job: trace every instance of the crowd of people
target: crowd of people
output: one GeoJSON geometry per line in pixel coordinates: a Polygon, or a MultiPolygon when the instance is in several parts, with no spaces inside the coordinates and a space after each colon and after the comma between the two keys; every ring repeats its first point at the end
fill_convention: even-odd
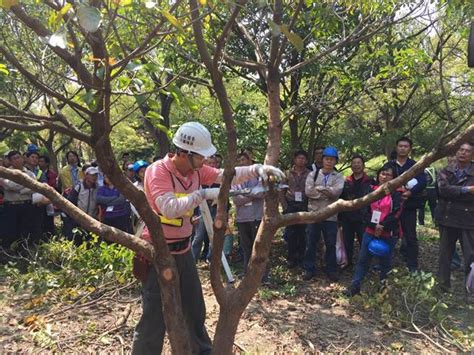
{"type": "MultiPolygon", "coordinates": [[[[464,259],[464,270],[467,277],[474,262],[474,182],[473,145],[465,142],[440,172],[430,167],[403,186],[361,209],[332,214],[318,223],[288,225],[283,233],[287,248],[287,265],[289,269],[302,268],[304,280],[308,281],[324,274],[331,282],[337,282],[342,269],[354,274],[345,294],[351,296],[359,293],[372,258],[378,258],[377,268],[383,281],[391,269],[393,254],[398,243],[409,272],[419,271],[419,247],[417,235],[417,222],[423,225],[425,204],[429,204],[433,220],[440,233],[439,264],[439,283],[442,290],[450,290],[450,275],[453,264],[460,264],[455,245],[460,241],[464,259]],[[321,236],[324,243],[324,270],[317,270],[317,257],[321,236]],[[338,233],[345,256],[343,262],[337,251],[338,233]],[[353,256],[358,245],[357,261],[353,256]]],[[[351,157],[351,174],[345,177],[335,168],[339,161],[339,153],[335,147],[316,147],[313,162],[309,162],[307,151],[299,150],[294,153],[290,169],[284,173],[276,168],[255,163],[251,148],[238,153],[232,190],[248,192],[244,194],[234,194],[229,205],[230,224],[225,234],[224,253],[229,258],[233,254],[233,261],[241,259],[245,276],[256,235],[263,216],[264,194],[265,189],[261,188],[267,174],[277,176],[280,181],[280,200],[283,213],[321,211],[339,199],[352,200],[363,197],[411,168],[416,162],[411,158],[412,140],[404,137],[397,140],[392,159],[382,165],[373,178],[367,174],[364,157],[358,155],[351,157]],[[234,244],[234,226],[238,237],[234,244]]],[[[208,261],[212,252],[204,218],[200,218],[199,203],[206,199],[213,219],[216,214],[216,201],[222,176],[222,156],[216,153],[208,131],[198,123],[191,122],[180,127],[173,140],[176,151],[160,159],[130,161],[129,153],[122,156],[123,173],[140,189],[144,190],[151,207],[159,214],[170,250],[177,261],[179,272],[186,276],[182,280],[182,294],[196,296],[189,311],[198,323],[202,322],[204,302],[199,302],[200,284],[195,272],[188,274],[190,262],[208,261]]],[[[29,144],[24,153],[13,150],[4,155],[1,165],[7,168],[19,170],[38,181],[51,186],[88,215],[107,224],[149,240],[149,232],[135,209],[94,162],[83,164],[78,154],[72,150],[66,153],[66,164],[56,173],[50,166],[49,156],[41,155],[37,145],[29,144]]],[[[14,242],[27,240],[34,243],[55,234],[61,234],[80,245],[89,235],[78,227],[77,221],[58,209],[45,197],[8,179],[0,179],[0,235],[3,248],[10,248],[14,242]],[[57,232],[59,215],[63,231],[57,232]]],[[[156,298],[157,282],[151,282],[148,273],[144,277],[144,311],[158,314],[157,318],[150,320],[150,314],[144,314],[137,327],[134,348],[143,350],[150,344],[163,341],[149,330],[156,326],[162,331],[161,301],[156,298]]],[[[207,333],[196,334],[203,347],[208,345],[207,333]]],[[[270,283],[270,271],[268,267],[261,282],[270,283]]]]}

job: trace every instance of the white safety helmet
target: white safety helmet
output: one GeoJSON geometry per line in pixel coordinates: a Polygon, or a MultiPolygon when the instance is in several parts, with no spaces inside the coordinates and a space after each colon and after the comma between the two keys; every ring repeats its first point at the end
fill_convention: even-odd
{"type": "Polygon", "coordinates": [[[216,153],[216,149],[212,142],[210,132],[201,124],[197,122],[187,122],[180,126],[176,132],[173,138],[173,144],[177,147],[183,150],[195,153],[207,157],[214,155],[216,153]]]}

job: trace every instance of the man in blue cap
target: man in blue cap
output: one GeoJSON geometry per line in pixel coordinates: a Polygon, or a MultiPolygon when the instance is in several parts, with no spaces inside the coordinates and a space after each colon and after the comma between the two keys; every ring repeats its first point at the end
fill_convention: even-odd
{"type": "MultiPolygon", "coordinates": [[[[333,147],[326,147],[323,151],[323,166],[310,173],[306,180],[305,189],[305,193],[309,200],[308,211],[317,211],[325,208],[329,205],[337,200],[343,191],[344,183],[344,177],[335,170],[335,166],[339,159],[337,149],[333,147]]],[[[322,232],[326,248],[325,262],[326,266],[326,274],[331,281],[338,281],[338,273],[336,253],[337,225],[337,213],[320,222],[308,225],[306,248],[303,267],[305,271],[304,280],[309,281],[314,277],[316,270],[315,266],[316,252],[316,247],[322,232]]]]}

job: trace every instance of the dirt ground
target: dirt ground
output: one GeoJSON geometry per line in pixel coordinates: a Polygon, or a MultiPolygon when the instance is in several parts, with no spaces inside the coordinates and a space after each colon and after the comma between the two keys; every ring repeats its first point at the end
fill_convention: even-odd
{"type": "MultiPolygon", "coordinates": [[[[423,353],[443,352],[429,341],[421,336],[386,327],[369,313],[359,312],[349,300],[342,296],[342,290],[350,283],[351,272],[343,272],[340,282],[331,284],[322,274],[313,281],[308,283],[301,280],[301,270],[290,273],[293,289],[289,294],[268,296],[272,289],[262,289],[249,305],[239,325],[235,342],[235,351],[243,353],[300,353],[320,351],[331,352],[360,351],[380,352],[395,351],[423,353]]],[[[42,307],[43,300],[32,298],[30,294],[16,294],[9,287],[8,280],[4,279],[0,281],[0,353],[28,353],[69,352],[90,353],[94,352],[115,353],[129,353],[135,325],[141,314],[139,288],[136,283],[104,288],[78,297],[75,303],[58,303],[42,307]]],[[[208,269],[204,263],[199,265],[207,309],[207,327],[212,338],[217,320],[219,309],[208,280],[208,269]]],[[[437,253],[437,242],[423,241],[421,248],[421,269],[435,272],[437,253]]],[[[284,261],[284,243],[280,240],[275,242],[275,251],[272,258],[273,268],[284,261]]],[[[461,287],[462,273],[454,272],[455,287],[461,287]]],[[[474,326],[474,317],[464,315],[464,326],[474,326]]],[[[165,343],[165,351],[169,353],[169,347],[165,343]]],[[[422,231],[429,234],[433,231],[422,231]]]]}

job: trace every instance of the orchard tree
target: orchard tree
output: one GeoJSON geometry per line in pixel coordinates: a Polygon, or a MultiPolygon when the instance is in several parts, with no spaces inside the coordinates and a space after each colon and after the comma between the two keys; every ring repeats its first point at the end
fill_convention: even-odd
{"type": "MultiPolygon", "coordinates": [[[[277,166],[281,149],[282,128],[281,111],[282,77],[299,71],[321,59],[325,51],[318,47],[317,37],[305,60],[285,69],[282,64],[291,53],[290,46],[299,47],[306,36],[294,33],[304,7],[319,7],[319,2],[301,1],[285,4],[280,0],[270,3],[262,2],[262,37],[254,38],[254,42],[265,41],[261,58],[233,58],[226,46],[232,38],[237,21],[246,25],[254,15],[254,7],[243,0],[234,3],[197,0],[145,3],[129,0],[65,2],[52,0],[39,4],[29,1],[3,0],[0,58],[8,71],[17,73],[42,97],[26,108],[6,99],[1,101],[0,128],[32,132],[50,130],[66,135],[92,147],[103,171],[137,209],[151,233],[153,245],[92,219],[46,185],[37,182],[16,171],[0,167],[0,177],[10,179],[45,195],[87,230],[127,247],[148,259],[157,271],[163,304],[166,327],[173,352],[184,355],[192,351],[183,315],[175,262],[167,247],[159,219],[147,203],[144,193],[133,186],[123,174],[115,158],[110,136],[119,122],[124,122],[141,109],[140,103],[160,91],[168,88],[174,77],[157,83],[144,68],[149,63],[163,59],[161,51],[170,41],[193,47],[200,56],[192,59],[204,68],[220,107],[227,137],[228,156],[218,203],[218,212],[214,224],[215,234],[211,267],[211,282],[220,310],[214,341],[214,352],[231,353],[236,331],[241,315],[256,292],[268,261],[272,238],[278,229],[289,224],[318,222],[340,211],[360,208],[390,192],[423,170],[427,165],[451,152],[464,141],[474,137],[474,124],[448,142],[442,134],[432,151],[406,173],[365,197],[354,201],[337,201],[321,211],[281,215],[278,208],[278,195],[273,182],[269,182],[264,205],[264,214],[255,243],[247,274],[237,286],[226,285],[222,279],[220,258],[227,219],[227,203],[237,149],[236,127],[233,107],[229,98],[224,62],[232,62],[252,70],[265,78],[265,94],[267,98],[267,145],[265,163],[277,166]],[[115,109],[123,97],[133,97],[137,103],[123,110],[115,109]],[[53,109],[49,112],[41,101],[46,99],[53,109]],[[218,18],[221,24],[217,26],[210,25],[213,18],[218,18]],[[46,80],[50,75],[57,80],[46,80]]],[[[339,38],[327,49],[342,48],[365,38],[366,24],[362,13],[360,27],[355,26],[354,36],[339,38]]],[[[366,10],[370,12],[372,7],[380,8],[384,1],[365,1],[366,10]]],[[[343,6],[354,9],[351,1],[342,1],[343,6]]]]}

